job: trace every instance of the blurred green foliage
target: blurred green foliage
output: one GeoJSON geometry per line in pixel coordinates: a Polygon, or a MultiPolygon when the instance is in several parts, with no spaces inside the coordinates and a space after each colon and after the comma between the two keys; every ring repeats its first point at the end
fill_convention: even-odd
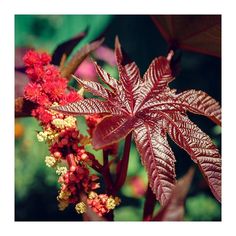
{"type": "Polygon", "coordinates": [[[219,204],[217,204],[215,200],[211,198],[204,194],[198,194],[197,196],[191,197],[188,198],[186,204],[186,214],[185,219],[189,221],[210,221],[214,220],[217,221],[221,220],[221,209],[219,204]]]}
{"type": "Polygon", "coordinates": [[[75,50],[98,37],[105,29],[108,25],[112,18],[112,16],[106,15],[63,15],[65,16],[57,15],[15,15],[15,44],[17,47],[28,46],[38,49],[48,50],[51,54],[57,45],[75,36],[81,32],[89,29],[88,34],[83,40],[79,46],[74,49],[75,50]]]}
{"type": "Polygon", "coordinates": [[[116,209],[115,209],[114,213],[115,215],[114,220],[117,221],[141,221],[142,219],[142,209],[141,204],[140,206],[134,207],[128,206],[120,207],[116,209]]]}
{"type": "Polygon", "coordinates": [[[45,168],[44,161],[44,157],[49,154],[47,147],[44,143],[40,143],[37,141],[36,134],[37,131],[42,131],[36,120],[32,118],[25,118],[17,121],[17,122],[24,127],[24,133],[23,137],[15,140],[16,148],[15,153],[16,157],[15,164],[15,175],[16,173],[15,182],[15,188],[17,195],[17,200],[23,200],[26,196],[28,194],[29,190],[33,185],[38,185],[35,181],[36,177],[39,173],[43,174],[47,180],[48,185],[51,186],[55,185],[56,181],[56,176],[49,168],[45,168]]]}
{"type": "MultiPolygon", "coordinates": [[[[58,44],[74,36],[89,27],[88,35],[77,48],[94,39],[104,32],[106,37],[105,44],[113,49],[115,35],[119,35],[122,44],[127,52],[137,63],[142,74],[153,58],[160,55],[165,55],[168,47],[148,16],[137,16],[69,15],[15,15],[15,47],[32,47],[52,52],[58,44]]],[[[47,145],[36,140],[36,131],[41,130],[36,120],[32,118],[22,118],[15,121],[24,127],[24,133],[15,141],[15,220],[81,220],[81,216],[75,213],[74,208],[70,207],[63,212],[58,212],[56,198],[58,189],[56,173],[44,164],[44,158],[48,153],[47,145]]],[[[182,71],[176,80],[170,85],[181,90],[191,88],[202,89],[220,101],[220,60],[211,57],[198,54],[182,52],[182,71]],[[212,86],[213,81],[216,86],[212,86]]],[[[115,210],[115,221],[142,221],[144,195],[138,195],[132,183],[134,177],[140,177],[139,189],[146,188],[147,180],[147,175],[143,167],[138,153],[133,143],[131,149],[127,181],[119,193],[122,203],[115,210]]],[[[186,203],[186,220],[221,220],[221,206],[212,196],[208,187],[200,188],[200,184],[204,180],[198,171],[190,190],[186,203]]],[[[182,176],[188,169],[192,163],[187,154],[178,148],[175,144],[171,143],[177,159],[176,167],[177,177],[182,176]]],[[[221,130],[205,119],[192,117],[194,121],[220,145],[220,138],[221,130]]],[[[81,132],[85,134],[87,129],[84,118],[78,118],[78,125],[81,132]]],[[[117,69],[104,63],[103,67],[114,76],[117,77],[117,69]]],[[[87,150],[95,154],[98,159],[102,159],[102,152],[93,150],[91,146],[86,146],[87,150]]],[[[119,150],[119,159],[122,155],[124,142],[121,142],[119,150]]],[[[157,203],[155,213],[161,207],[157,203]]]]}

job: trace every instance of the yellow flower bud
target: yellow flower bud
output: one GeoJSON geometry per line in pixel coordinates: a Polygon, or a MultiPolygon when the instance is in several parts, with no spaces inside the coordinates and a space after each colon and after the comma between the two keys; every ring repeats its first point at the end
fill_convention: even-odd
{"type": "Polygon", "coordinates": [[[114,209],[116,205],[115,200],[113,197],[109,197],[106,203],[107,210],[108,208],[109,210],[114,209]]]}
{"type": "Polygon", "coordinates": [[[76,204],[75,209],[79,215],[80,214],[85,213],[87,208],[86,204],[84,202],[80,202],[76,204]]]}
{"type": "Polygon", "coordinates": [[[65,167],[57,167],[56,173],[59,175],[63,175],[67,173],[67,168],[65,167]]]}
{"type": "Polygon", "coordinates": [[[45,158],[45,162],[48,167],[53,167],[56,163],[56,159],[54,157],[50,156],[46,156],[45,158]]]}
{"type": "Polygon", "coordinates": [[[47,134],[43,132],[39,132],[38,134],[37,132],[37,138],[39,142],[42,142],[47,140],[47,134]]]}
{"type": "Polygon", "coordinates": [[[89,199],[93,199],[97,197],[98,196],[96,192],[92,191],[90,193],[89,191],[88,197],[89,199]]]}
{"type": "Polygon", "coordinates": [[[72,116],[69,116],[64,119],[64,123],[65,127],[70,128],[77,126],[76,125],[76,118],[72,116]]]}
{"type": "Polygon", "coordinates": [[[57,119],[54,119],[51,123],[57,128],[61,129],[65,128],[65,123],[63,119],[55,118],[57,119]]]}
{"type": "Polygon", "coordinates": [[[71,192],[67,191],[60,191],[59,196],[58,194],[58,199],[61,200],[68,200],[71,194],[71,192]]]}

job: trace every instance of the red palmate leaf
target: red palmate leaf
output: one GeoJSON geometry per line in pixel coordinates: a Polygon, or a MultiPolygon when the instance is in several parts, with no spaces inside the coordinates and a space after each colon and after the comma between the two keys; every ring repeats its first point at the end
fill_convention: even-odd
{"type": "Polygon", "coordinates": [[[189,111],[197,114],[206,116],[217,124],[221,126],[221,111],[220,106],[218,102],[203,91],[192,90],[188,90],[176,95],[174,90],[166,90],[164,93],[158,94],[154,97],[150,99],[142,106],[141,110],[146,111],[150,110],[155,111],[173,110],[184,111],[189,111]]]}
{"type": "Polygon", "coordinates": [[[156,26],[159,30],[169,45],[169,47],[174,49],[179,48],[192,51],[203,53],[220,57],[221,55],[221,15],[156,15],[151,17],[156,26]]]}
{"type": "Polygon", "coordinates": [[[138,101],[140,93],[140,83],[142,82],[141,79],[139,70],[136,64],[134,63],[130,63],[119,69],[119,73],[122,77],[121,82],[122,87],[125,92],[126,98],[128,102],[128,106],[126,107],[130,110],[128,111],[133,111],[135,106],[138,101]]]}
{"type": "Polygon", "coordinates": [[[94,114],[104,114],[108,115],[98,124],[93,134],[93,146],[97,149],[102,148],[110,144],[117,142],[133,131],[137,148],[141,156],[142,162],[148,173],[150,186],[158,199],[163,206],[168,201],[175,183],[174,155],[167,141],[167,132],[176,143],[182,148],[188,152],[192,159],[199,167],[206,179],[215,197],[220,201],[221,189],[221,159],[218,151],[215,145],[211,142],[210,138],[187,118],[186,111],[188,111],[206,116],[218,124],[220,124],[221,116],[220,106],[215,100],[205,93],[201,91],[190,90],[179,94],[174,90],[168,87],[168,83],[174,79],[171,72],[170,65],[170,61],[174,52],[170,52],[167,57],[161,57],[154,59],[144,76],[144,79],[141,78],[137,65],[133,62],[126,63],[120,44],[117,37],[115,45],[115,52],[117,61],[119,76],[119,80],[114,79],[99,66],[95,63],[96,70],[102,81],[108,85],[110,89],[106,89],[96,82],[85,81],[77,79],[80,84],[81,84],[91,92],[106,99],[106,102],[99,99],[86,99],[76,103],[72,103],[65,106],[59,106],[52,108],[55,110],[75,115],[94,114]]]}

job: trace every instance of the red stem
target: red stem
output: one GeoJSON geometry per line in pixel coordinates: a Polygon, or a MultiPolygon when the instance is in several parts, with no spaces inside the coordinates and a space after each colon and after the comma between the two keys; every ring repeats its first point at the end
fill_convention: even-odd
{"type": "Polygon", "coordinates": [[[94,158],[93,154],[89,153],[86,153],[92,158],[90,158],[92,161],[92,166],[91,167],[96,171],[101,174],[102,174],[102,170],[103,166],[94,158]]]}
{"type": "Polygon", "coordinates": [[[143,216],[143,221],[150,221],[152,218],[153,214],[156,201],[156,198],[153,192],[149,186],[149,183],[147,189],[146,194],[144,207],[143,216]]]}
{"type": "Polygon", "coordinates": [[[103,150],[103,163],[102,172],[104,179],[105,182],[107,187],[107,193],[110,194],[112,193],[113,184],[110,171],[109,164],[108,155],[109,157],[109,151],[107,150],[103,150]]]}
{"type": "Polygon", "coordinates": [[[109,151],[107,150],[103,150],[103,166],[107,166],[108,165],[108,161],[109,151]]]}
{"type": "Polygon", "coordinates": [[[117,176],[114,188],[113,189],[113,195],[115,195],[115,193],[119,191],[119,190],[123,185],[125,181],[127,174],[129,158],[129,154],[131,145],[131,141],[132,133],[133,132],[129,133],[125,140],[125,144],[124,149],[122,160],[120,162],[120,168],[118,170],[117,176]]]}

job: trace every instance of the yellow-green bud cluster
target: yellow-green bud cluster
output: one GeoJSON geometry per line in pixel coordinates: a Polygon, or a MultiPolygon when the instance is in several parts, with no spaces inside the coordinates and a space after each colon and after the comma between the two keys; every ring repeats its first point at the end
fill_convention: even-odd
{"type": "Polygon", "coordinates": [[[67,167],[57,167],[56,172],[58,175],[62,175],[66,174],[68,170],[67,167]]]}
{"type": "Polygon", "coordinates": [[[64,119],[57,118],[55,119],[51,122],[56,128],[60,129],[71,128],[72,128],[76,126],[76,118],[72,116],[68,116],[64,119]]]}
{"type": "Polygon", "coordinates": [[[85,213],[87,208],[86,204],[84,202],[80,202],[76,204],[75,209],[79,215],[80,214],[85,213]]]}
{"type": "Polygon", "coordinates": [[[57,162],[55,158],[51,156],[46,156],[45,159],[46,166],[51,167],[55,166],[56,162],[57,162]]]}
{"type": "Polygon", "coordinates": [[[40,132],[37,134],[37,138],[39,142],[47,141],[50,142],[54,140],[59,134],[57,132],[53,131],[50,129],[46,130],[42,132],[40,132]]]}

